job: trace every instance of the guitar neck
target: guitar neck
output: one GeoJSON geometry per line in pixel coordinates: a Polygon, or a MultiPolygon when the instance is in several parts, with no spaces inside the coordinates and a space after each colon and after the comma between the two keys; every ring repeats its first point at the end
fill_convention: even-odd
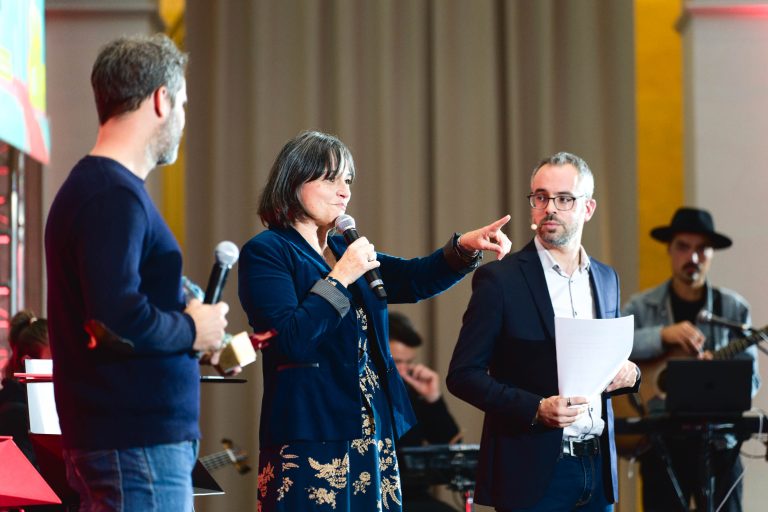
{"type": "Polygon", "coordinates": [[[724,347],[712,353],[713,359],[730,359],[734,357],[761,340],[764,334],[764,329],[762,329],[754,332],[747,337],[734,340],[724,347]]]}
{"type": "Polygon", "coordinates": [[[225,450],[204,456],[199,459],[202,465],[209,471],[217,469],[234,463],[229,451],[230,450],[225,450]]]}

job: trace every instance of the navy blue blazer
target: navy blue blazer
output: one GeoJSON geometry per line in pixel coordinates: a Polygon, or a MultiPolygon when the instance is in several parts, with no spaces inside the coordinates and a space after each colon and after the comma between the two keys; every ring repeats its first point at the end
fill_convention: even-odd
{"type": "MultiPolygon", "coordinates": [[[[540,260],[533,241],[523,249],[498,262],[489,263],[478,270],[473,279],[473,293],[463,319],[463,325],[453,354],[447,379],[448,388],[455,395],[485,412],[475,498],[477,503],[508,509],[533,506],[543,496],[561,452],[562,429],[552,429],[539,424],[532,425],[540,400],[559,393],[556,362],[554,312],[540,260]]],[[[614,318],[620,315],[620,296],[618,276],[612,268],[592,259],[589,270],[597,318],[614,318]]],[[[609,395],[603,394],[603,418],[606,424],[601,440],[604,472],[605,494],[609,502],[617,501],[617,472],[612,409],[609,395]]]]}
{"type": "MultiPolygon", "coordinates": [[[[260,424],[260,441],[262,446],[277,446],[294,441],[354,440],[362,435],[360,419],[361,401],[358,374],[358,338],[354,309],[343,316],[324,298],[309,290],[332,270],[325,261],[296,230],[290,228],[265,230],[247,242],[241,251],[239,266],[239,297],[250,324],[257,333],[274,327],[278,333],[263,352],[264,393],[260,424]]],[[[387,300],[377,299],[362,277],[355,284],[360,289],[369,319],[369,346],[386,368],[382,383],[392,409],[395,433],[398,438],[413,425],[415,420],[406,390],[389,351],[387,304],[415,302],[442,292],[460,280],[467,270],[457,267],[443,248],[426,257],[407,260],[379,253],[380,270],[388,296],[387,300]]],[[[338,259],[346,249],[346,243],[339,235],[328,239],[329,246],[338,259]]],[[[349,298],[353,297],[345,287],[338,287],[349,298]]]]}

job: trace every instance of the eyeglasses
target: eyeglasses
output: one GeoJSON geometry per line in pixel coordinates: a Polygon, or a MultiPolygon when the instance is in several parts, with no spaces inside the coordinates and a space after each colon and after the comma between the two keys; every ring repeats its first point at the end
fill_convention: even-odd
{"type": "Polygon", "coordinates": [[[567,211],[573,209],[576,199],[578,199],[586,196],[586,193],[579,196],[563,195],[558,195],[550,197],[542,193],[531,194],[527,195],[530,205],[532,208],[541,210],[546,209],[550,201],[553,201],[555,208],[560,211],[567,211]]]}

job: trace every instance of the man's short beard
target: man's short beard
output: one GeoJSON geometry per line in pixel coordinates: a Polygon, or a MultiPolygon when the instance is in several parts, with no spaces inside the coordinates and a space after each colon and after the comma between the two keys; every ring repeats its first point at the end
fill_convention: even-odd
{"type": "Polygon", "coordinates": [[[538,228],[538,234],[541,240],[554,247],[563,247],[568,245],[573,239],[577,231],[577,226],[575,225],[569,229],[568,225],[562,222],[553,215],[549,215],[540,222],[554,221],[558,223],[564,230],[562,234],[550,233],[543,226],[538,228]]]}
{"type": "Polygon", "coordinates": [[[167,148],[159,154],[156,158],[156,166],[160,166],[172,164],[177,160],[178,156],[178,151],[179,145],[177,144],[171,148],[167,148]]]}
{"type": "Polygon", "coordinates": [[[543,241],[550,245],[554,247],[563,247],[567,245],[572,240],[575,233],[567,231],[567,227],[563,226],[566,230],[566,231],[559,235],[555,234],[543,233],[540,232],[540,236],[543,241]]]}
{"type": "Polygon", "coordinates": [[[154,154],[154,159],[157,166],[167,165],[175,162],[178,156],[178,152],[181,138],[181,134],[176,128],[173,118],[169,118],[159,129],[151,149],[154,154]]]}

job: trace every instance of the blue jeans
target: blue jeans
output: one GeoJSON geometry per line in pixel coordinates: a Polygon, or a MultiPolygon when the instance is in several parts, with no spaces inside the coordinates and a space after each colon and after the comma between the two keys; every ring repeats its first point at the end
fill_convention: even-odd
{"type": "Polygon", "coordinates": [[[198,453],[198,440],[185,442],[117,450],[84,450],[76,449],[63,451],[68,483],[80,496],[80,512],[119,512],[192,511],[192,484],[191,475],[198,453]]]}
{"type": "Polygon", "coordinates": [[[593,455],[586,455],[579,457],[561,454],[557,462],[554,473],[543,498],[533,507],[513,510],[508,512],[613,512],[613,506],[607,502],[603,488],[602,459],[601,453],[593,455]]]}

